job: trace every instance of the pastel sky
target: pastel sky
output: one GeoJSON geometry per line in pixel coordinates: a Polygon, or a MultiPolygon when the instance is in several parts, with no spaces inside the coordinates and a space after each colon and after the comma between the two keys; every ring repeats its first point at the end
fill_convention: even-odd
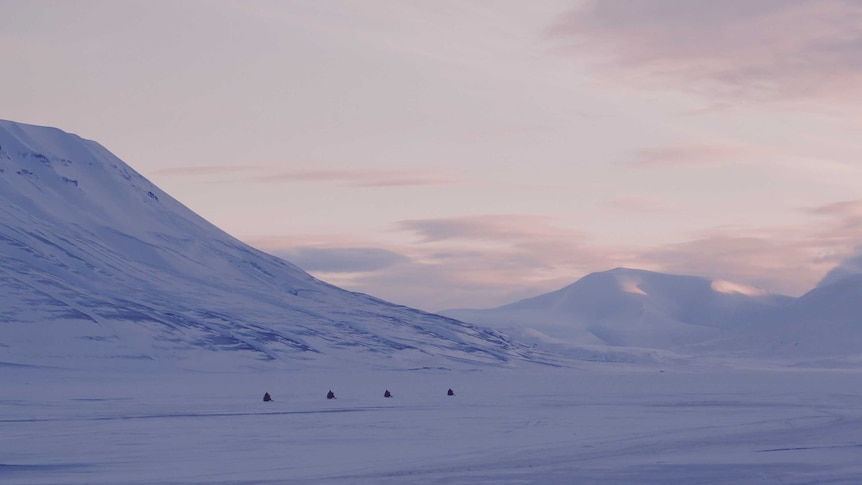
{"type": "Polygon", "coordinates": [[[862,213],[862,1],[836,0],[366,1],[77,1],[0,0],[0,118],[60,128],[98,141],[180,201],[239,239],[289,260],[328,282],[426,310],[495,306],[562,287],[591,272],[622,266],[732,280],[792,295],[802,295],[845,259],[859,267],[862,213]]]}

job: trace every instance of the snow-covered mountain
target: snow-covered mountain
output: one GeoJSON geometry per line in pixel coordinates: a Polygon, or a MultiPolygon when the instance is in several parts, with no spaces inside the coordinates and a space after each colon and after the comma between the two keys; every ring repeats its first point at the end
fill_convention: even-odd
{"type": "Polygon", "coordinates": [[[828,272],[817,285],[818,288],[827,286],[831,284],[852,276],[862,275],[862,255],[857,254],[843,261],[837,266],[828,272]]]}
{"type": "Polygon", "coordinates": [[[792,302],[792,298],[770,293],[764,290],[730,282],[691,276],[672,275],[640,270],[619,268],[609,271],[589,274],[571,285],[556,291],[488,310],[451,310],[442,313],[455,318],[504,330],[520,339],[558,348],[575,345],[625,347],[676,350],[738,334],[746,327],[756,324],[792,302]]]}
{"type": "Polygon", "coordinates": [[[758,353],[799,361],[862,363],[862,274],[853,274],[840,278],[830,277],[827,281],[784,307],[764,316],[737,340],[736,347],[751,354],[758,353]]]}
{"type": "Polygon", "coordinates": [[[610,271],[591,274],[560,290],[489,310],[450,310],[441,313],[472,323],[490,326],[538,347],[588,359],[636,361],[691,356],[737,357],[819,365],[856,365],[862,362],[862,274],[834,272],[816,288],[799,298],[777,295],[761,289],[724,281],[619,268],[610,271]]]}
{"type": "Polygon", "coordinates": [[[20,364],[109,359],[200,360],[230,350],[237,356],[288,361],[337,359],[390,367],[447,366],[464,362],[472,364],[503,364],[514,359],[531,359],[531,352],[498,332],[382,301],[367,295],[345,291],[314,278],[292,264],[252,248],[221,231],[172,198],[97,143],[57,129],[0,121],[0,330],[0,362],[20,364]]]}

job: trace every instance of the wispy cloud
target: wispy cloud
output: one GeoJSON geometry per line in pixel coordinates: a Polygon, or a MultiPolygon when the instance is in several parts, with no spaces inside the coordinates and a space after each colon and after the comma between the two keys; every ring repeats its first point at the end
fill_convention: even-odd
{"type": "Polygon", "coordinates": [[[627,165],[636,168],[693,168],[733,164],[746,160],[755,153],[755,147],[731,143],[687,143],[684,144],[645,148],[638,151],[627,165]]]}
{"type": "Polygon", "coordinates": [[[806,222],[791,226],[741,227],[717,227],[700,233],[690,240],[645,250],[639,255],[639,260],[664,271],[694,274],[727,279],[757,285],[771,290],[792,294],[800,294],[811,289],[822,279],[831,281],[845,275],[862,273],[862,200],[849,200],[801,210],[814,218],[806,222]]]}
{"type": "Polygon", "coordinates": [[[298,242],[271,239],[254,242],[264,249],[286,258],[327,281],[393,301],[429,310],[463,307],[493,306],[556,289],[589,272],[607,269],[612,264],[627,260],[613,249],[596,247],[579,231],[557,226],[554,219],[523,214],[507,214],[403,221],[394,227],[395,231],[411,233],[419,237],[415,243],[398,245],[357,241],[350,236],[309,239],[298,242]]]}
{"type": "MultiPolygon", "coordinates": [[[[548,291],[572,282],[577,277],[593,271],[599,271],[622,263],[633,263],[628,254],[618,248],[600,246],[594,243],[581,231],[558,226],[556,219],[526,214],[500,214],[402,221],[397,228],[416,234],[420,241],[414,246],[422,257],[416,259],[431,265],[448,268],[449,272],[460,280],[490,287],[499,286],[507,288],[507,293],[513,293],[517,290],[538,289],[548,291]]],[[[508,303],[500,298],[494,298],[494,304],[508,303]]]]}
{"type": "MultiPolygon", "coordinates": [[[[529,279],[537,270],[537,259],[508,249],[480,250],[470,246],[456,245],[441,252],[439,248],[427,248],[422,245],[414,246],[372,247],[368,241],[364,247],[338,246],[339,237],[328,237],[330,245],[293,247],[289,240],[271,239],[252,241],[258,246],[297,265],[324,280],[351,290],[364,292],[391,301],[431,311],[460,307],[492,306],[548,291],[567,282],[568,278],[554,280],[545,278],[529,279]]],[[[357,243],[348,236],[343,238],[346,244],[357,243]]]]}
{"type": "Polygon", "coordinates": [[[853,254],[844,259],[839,265],[833,268],[818,282],[818,286],[825,286],[836,282],[847,277],[862,274],[862,246],[856,248],[855,254],[853,254]]]}
{"type": "Polygon", "coordinates": [[[329,183],[346,186],[369,187],[424,186],[446,186],[459,184],[460,180],[456,177],[436,171],[419,168],[407,170],[403,169],[308,169],[275,171],[271,173],[255,177],[255,181],[266,183],[302,182],[329,183]]]}
{"type": "Polygon", "coordinates": [[[814,207],[807,209],[811,214],[820,215],[824,215],[842,217],[862,217],[862,199],[851,200],[841,201],[821,206],[814,207]]]}
{"type": "Polygon", "coordinates": [[[239,175],[242,181],[271,184],[276,183],[316,183],[340,186],[367,187],[444,186],[458,185],[464,183],[463,176],[438,170],[419,167],[414,169],[370,167],[361,169],[349,168],[306,169],[285,169],[273,166],[259,165],[243,165],[241,166],[194,166],[166,168],[153,172],[160,175],[202,179],[210,182],[218,180],[225,181],[235,181],[239,175]]]}
{"type": "MultiPolygon", "coordinates": [[[[720,226],[701,231],[682,241],[652,246],[598,244],[579,231],[558,226],[555,219],[527,214],[504,214],[402,221],[394,229],[417,236],[415,243],[396,245],[355,240],[351,236],[262,241],[262,247],[295,263],[327,281],[393,301],[433,311],[458,307],[491,307],[560,288],[589,273],[623,266],[671,273],[697,275],[749,284],[785,294],[798,295],[812,288],[831,270],[835,269],[827,279],[862,272],[862,200],[851,200],[799,209],[811,219],[803,223],[779,226],[720,226]]],[[[637,205],[638,198],[625,202],[637,205]]]]}
{"type": "Polygon", "coordinates": [[[856,199],[837,202],[807,209],[809,213],[820,218],[826,222],[817,235],[818,239],[828,242],[830,248],[829,257],[830,261],[838,263],[831,275],[827,275],[826,279],[834,280],[837,274],[854,273],[862,273],[859,269],[862,268],[862,199],[856,199]]]}
{"type": "Polygon", "coordinates": [[[616,211],[631,213],[657,213],[668,212],[674,210],[674,205],[669,201],[665,199],[651,196],[631,196],[612,199],[605,203],[606,206],[616,211]]]}
{"type": "Polygon", "coordinates": [[[599,66],[620,72],[620,80],[649,83],[654,87],[693,91],[725,99],[845,98],[848,93],[859,96],[862,76],[862,3],[854,0],[734,0],[712,1],[672,0],[591,0],[559,16],[548,31],[553,38],[565,43],[567,50],[594,58],[599,66]]]}
{"type": "Polygon", "coordinates": [[[399,230],[411,232],[419,236],[419,244],[424,250],[429,261],[441,262],[462,268],[466,272],[472,268],[481,279],[487,276],[489,281],[505,278],[537,281],[544,278],[569,277],[574,272],[597,269],[621,257],[615,248],[602,248],[592,243],[587,235],[581,231],[556,225],[554,218],[525,214],[502,214],[402,221],[396,225],[399,230]]]}
{"type": "Polygon", "coordinates": [[[363,273],[376,271],[411,261],[409,257],[386,249],[366,247],[309,247],[304,246],[285,249],[277,249],[271,252],[275,255],[286,259],[307,271],[329,273],[363,273]]]}
{"type": "Polygon", "coordinates": [[[802,148],[780,144],[772,146],[752,143],[719,140],[715,141],[694,141],[643,148],[635,151],[622,163],[623,167],[634,170],[676,171],[679,175],[683,171],[703,171],[721,168],[736,169],[740,177],[757,169],[769,174],[777,180],[792,180],[810,185],[815,183],[828,187],[842,188],[853,185],[862,174],[862,167],[853,159],[842,160],[829,158],[829,154],[817,153],[817,148],[806,147],[802,148]]]}
{"type": "Polygon", "coordinates": [[[762,233],[740,235],[735,227],[723,230],[714,230],[696,239],[646,250],[638,257],[643,263],[671,273],[690,274],[741,282],[788,294],[800,294],[809,289],[835,263],[823,259],[819,253],[824,247],[806,237],[779,236],[762,233]]]}
{"type": "Polygon", "coordinates": [[[429,242],[453,239],[466,239],[492,241],[521,241],[559,233],[559,229],[553,228],[548,217],[532,215],[508,214],[504,215],[488,215],[400,221],[397,225],[399,229],[414,232],[421,236],[424,242],[429,242]]]}
{"type": "Polygon", "coordinates": [[[208,166],[196,166],[172,167],[155,170],[153,173],[160,175],[184,177],[206,177],[215,175],[219,175],[243,173],[252,173],[264,170],[264,168],[259,166],[235,165],[237,166],[217,166],[212,165],[208,166]]]}

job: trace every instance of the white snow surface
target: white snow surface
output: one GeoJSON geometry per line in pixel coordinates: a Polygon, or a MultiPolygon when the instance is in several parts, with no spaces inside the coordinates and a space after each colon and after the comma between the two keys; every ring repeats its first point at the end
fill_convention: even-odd
{"type": "Polygon", "coordinates": [[[515,361],[536,360],[535,353],[498,332],[382,301],[367,295],[345,291],[314,278],[288,262],[251,248],[210,224],[140,175],[97,143],[57,129],[0,121],[0,310],[0,363],[47,365],[112,366],[116,359],[172,360],[201,359],[195,349],[205,348],[215,352],[230,350],[264,360],[313,361],[333,360],[396,368],[447,367],[478,364],[509,365],[515,361]]]}
{"type": "Polygon", "coordinates": [[[753,369],[682,366],[671,368],[592,363],[566,369],[532,366],[518,369],[484,368],[473,371],[310,370],[268,369],[208,372],[160,368],[157,362],[135,362],[97,373],[55,368],[0,366],[0,482],[5,485],[66,484],[623,484],[862,484],[862,374],[857,370],[753,369]],[[265,390],[275,401],[261,402],[265,390]],[[331,388],[338,399],[324,399],[331,388]],[[395,396],[383,399],[386,388],[395,396]]]}

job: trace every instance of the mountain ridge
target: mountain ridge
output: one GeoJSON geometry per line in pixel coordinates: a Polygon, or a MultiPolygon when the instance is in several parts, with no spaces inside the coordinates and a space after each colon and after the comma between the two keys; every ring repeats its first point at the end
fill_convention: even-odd
{"type": "Polygon", "coordinates": [[[495,331],[344,290],[314,278],[291,263],[248,246],[198,216],[97,143],[51,128],[0,120],[0,282],[5,290],[0,302],[1,361],[24,363],[63,360],[62,355],[104,359],[193,360],[210,351],[238,350],[250,360],[314,361],[334,358],[371,365],[409,366],[507,365],[517,361],[534,361],[534,352],[495,331]]]}
{"type": "Polygon", "coordinates": [[[731,282],[686,275],[674,275],[624,268],[592,273],[561,289],[494,308],[481,310],[445,310],[441,314],[498,329],[537,347],[570,355],[606,355],[610,347],[617,356],[625,348],[671,352],[676,356],[737,357],[798,362],[838,363],[862,361],[862,275],[845,276],[829,284],[822,284],[799,298],[794,298],[731,282]]]}

